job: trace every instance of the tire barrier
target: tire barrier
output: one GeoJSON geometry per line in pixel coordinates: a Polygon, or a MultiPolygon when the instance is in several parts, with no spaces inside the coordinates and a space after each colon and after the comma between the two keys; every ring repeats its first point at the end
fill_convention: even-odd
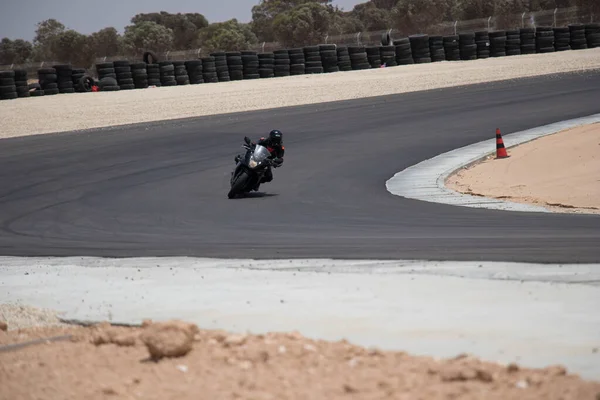
{"type": "Polygon", "coordinates": [[[553,28],[554,38],[554,47],[556,52],[571,50],[570,43],[570,32],[568,27],[560,27],[558,28],[553,28]]]}
{"type": "Polygon", "coordinates": [[[595,48],[600,47],[600,24],[596,23],[590,23],[585,26],[585,33],[587,40],[587,44],[588,48],[595,48]]]}
{"type": "Polygon", "coordinates": [[[510,30],[505,32],[507,37],[506,44],[506,56],[514,56],[521,55],[521,36],[519,30],[510,30]]]}
{"type": "Polygon", "coordinates": [[[37,70],[38,83],[28,84],[28,74],[26,70],[18,69],[0,72],[0,100],[4,100],[70,93],[83,93],[95,91],[115,91],[167,86],[212,83],[252,79],[338,72],[446,61],[464,61],[497,57],[547,53],[600,47],[600,23],[576,24],[559,27],[540,26],[536,28],[490,31],[478,31],[445,36],[421,34],[412,35],[393,40],[388,33],[382,35],[381,45],[369,46],[360,45],[338,46],[334,44],[325,44],[288,49],[282,49],[271,52],[242,51],[214,52],[207,56],[195,60],[177,61],[159,61],[154,52],[143,53],[143,62],[120,61],[95,63],[98,80],[86,75],[86,70],[66,64],[55,65],[51,68],[41,68],[37,70]]]}
{"type": "Polygon", "coordinates": [[[143,63],[134,63],[130,65],[131,69],[131,72],[133,80],[134,88],[137,89],[143,89],[148,87],[149,85],[148,81],[147,64],[142,62],[143,63]]]}
{"type": "MultiPolygon", "coordinates": [[[[179,60],[171,62],[173,63],[175,80],[178,86],[189,85],[190,83],[188,74],[187,69],[185,65],[185,61],[179,60]]],[[[228,78],[228,72],[227,74],[227,80],[228,78]]]]}
{"type": "MultiPolygon", "coordinates": [[[[303,48],[293,48],[287,52],[289,56],[290,62],[290,75],[304,75],[306,67],[306,60],[304,54],[303,48]]],[[[276,50],[273,54],[285,54],[283,50],[276,50]]]]}
{"type": "Polygon", "coordinates": [[[412,56],[412,50],[410,41],[408,37],[395,41],[396,61],[397,65],[410,65],[415,63],[412,56]]]}
{"type": "Polygon", "coordinates": [[[71,94],[75,92],[72,78],[73,72],[71,65],[66,65],[55,65],[52,67],[56,70],[57,81],[59,93],[64,94],[71,94]]]}
{"type": "Polygon", "coordinates": [[[120,90],[130,90],[135,89],[134,80],[133,82],[131,67],[129,61],[125,60],[118,60],[113,62],[117,82],[120,90]]]}
{"type": "MultiPolygon", "coordinates": [[[[324,73],[330,73],[339,72],[338,59],[336,47],[338,47],[334,44],[319,45],[319,50],[322,62],[324,73]]],[[[379,47],[378,52],[379,54],[379,47]]]]}
{"type": "Polygon", "coordinates": [[[305,74],[319,74],[324,72],[322,61],[319,49],[319,46],[304,46],[305,64],[305,74]]]}
{"type": "Polygon", "coordinates": [[[59,91],[57,81],[57,71],[53,68],[43,68],[38,70],[38,79],[39,83],[45,94],[45,96],[55,95],[59,94],[59,91]]]}
{"type": "Polygon", "coordinates": [[[205,83],[218,83],[218,77],[216,69],[215,58],[211,56],[202,58],[203,70],[203,78],[205,83]]]}
{"type": "MultiPolygon", "coordinates": [[[[397,66],[395,48],[393,45],[384,45],[380,47],[381,63],[386,67],[390,67],[397,66]]],[[[339,63],[339,56],[338,58],[338,65],[339,63]]]]}
{"type": "Polygon", "coordinates": [[[148,76],[148,83],[149,87],[160,87],[162,86],[160,73],[160,65],[156,63],[154,64],[146,64],[146,69],[148,76]]]}
{"type": "Polygon", "coordinates": [[[274,77],[285,77],[291,75],[291,58],[290,54],[288,50],[277,50],[273,52],[274,56],[274,77]]]}
{"type": "Polygon", "coordinates": [[[0,99],[5,100],[9,100],[18,98],[15,80],[15,71],[0,71],[0,99]]]}
{"type": "Polygon", "coordinates": [[[536,54],[536,50],[535,29],[533,28],[520,28],[521,50],[522,55],[532,54],[536,54]]]}
{"type": "Polygon", "coordinates": [[[506,42],[507,38],[506,36],[506,32],[502,30],[498,30],[500,31],[495,31],[489,32],[490,48],[490,57],[502,57],[506,56],[506,42]]]}
{"type": "Polygon", "coordinates": [[[227,63],[227,59],[226,52],[214,52],[209,55],[215,58],[215,67],[217,75],[218,82],[227,82],[231,81],[230,75],[227,63]]]}
{"type": "Polygon", "coordinates": [[[14,69],[14,77],[16,92],[18,98],[25,98],[30,97],[29,87],[28,82],[28,74],[26,70],[22,69],[14,69]]]}
{"type": "Polygon", "coordinates": [[[581,24],[572,24],[568,26],[570,31],[570,45],[573,50],[580,50],[587,49],[587,40],[585,30],[585,25],[581,24]]]}
{"type": "Polygon", "coordinates": [[[159,64],[160,71],[160,75],[161,87],[177,86],[177,82],[175,78],[175,68],[172,61],[160,61],[159,64]]]}
{"type": "Polygon", "coordinates": [[[265,53],[258,53],[259,67],[258,71],[261,78],[271,78],[275,77],[274,71],[275,65],[275,59],[274,53],[270,52],[265,53]]]}
{"type": "Polygon", "coordinates": [[[482,59],[486,59],[490,57],[490,39],[488,31],[478,31],[474,33],[474,42],[476,51],[470,52],[470,57],[465,58],[461,56],[461,59],[466,60],[482,59]]]}
{"type": "Polygon", "coordinates": [[[443,36],[443,44],[445,59],[447,61],[460,61],[460,56],[459,35],[453,35],[449,36],[443,36]]]}
{"type": "Polygon", "coordinates": [[[243,66],[241,54],[240,52],[226,52],[226,58],[228,65],[228,69],[231,81],[236,81],[243,80],[243,66]]]}
{"type": "Polygon", "coordinates": [[[429,35],[423,34],[413,35],[409,36],[413,57],[415,64],[428,63],[432,62],[429,44],[429,35]]]}
{"type": "Polygon", "coordinates": [[[362,70],[371,68],[368,58],[366,50],[364,46],[349,46],[348,49],[352,70],[362,70]]]}
{"type": "Polygon", "coordinates": [[[438,62],[445,61],[445,53],[443,40],[443,36],[439,35],[429,36],[429,41],[430,51],[432,62],[438,62]]]}
{"type": "Polygon", "coordinates": [[[380,68],[381,66],[381,58],[380,54],[379,47],[371,46],[365,48],[366,50],[368,62],[371,68],[380,68]]]}
{"type": "Polygon", "coordinates": [[[203,74],[203,65],[201,60],[189,60],[185,61],[185,65],[188,75],[190,84],[195,85],[204,83],[203,74]]]}
{"type": "Polygon", "coordinates": [[[541,26],[536,28],[536,53],[548,53],[555,52],[554,43],[554,33],[552,27],[543,27],[541,26]]]}

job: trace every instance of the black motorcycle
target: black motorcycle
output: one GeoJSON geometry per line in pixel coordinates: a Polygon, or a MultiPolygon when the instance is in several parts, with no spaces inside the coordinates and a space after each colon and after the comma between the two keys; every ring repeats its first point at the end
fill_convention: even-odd
{"type": "Polygon", "coordinates": [[[244,193],[248,193],[253,190],[257,190],[260,182],[266,172],[268,167],[272,166],[273,162],[269,158],[271,155],[268,149],[261,145],[257,144],[252,148],[250,138],[246,137],[244,139],[246,143],[242,147],[246,149],[246,154],[242,157],[238,157],[238,161],[231,177],[230,183],[231,187],[227,197],[231,199],[240,194],[244,193]]]}

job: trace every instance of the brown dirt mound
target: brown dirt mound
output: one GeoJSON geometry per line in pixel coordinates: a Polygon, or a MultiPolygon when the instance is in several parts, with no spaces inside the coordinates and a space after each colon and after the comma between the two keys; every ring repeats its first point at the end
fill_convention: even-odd
{"type": "Polygon", "coordinates": [[[115,327],[106,323],[90,327],[48,327],[0,331],[0,346],[46,337],[70,334],[71,339],[37,344],[23,348],[0,352],[0,379],[3,397],[13,399],[56,398],[65,399],[215,399],[368,399],[383,398],[406,399],[531,399],[600,400],[600,382],[586,382],[557,365],[542,369],[525,369],[513,364],[505,366],[484,362],[465,356],[444,360],[412,356],[402,352],[388,352],[356,346],[344,341],[332,342],[309,340],[296,333],[271,333],[263,335],[235,335],[220,331],[204,331],[191,324],[178,321],[155,323],[148,321],[140,328],[115,327]]]}

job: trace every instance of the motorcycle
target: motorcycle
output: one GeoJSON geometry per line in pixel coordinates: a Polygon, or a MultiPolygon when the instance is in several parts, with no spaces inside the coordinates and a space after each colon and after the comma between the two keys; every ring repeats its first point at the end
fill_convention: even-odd
{"type": "Polygon", "coordinates": [[[231,186],[227,197],[231,199],[240,194],[244,193],[248,193],[253,190],[257,190],[260,182],[266,172],[268,167],[272,166],[273,162],[269,158],[271,154],[266,147],[256,144],[253,150],[249,137],[244,138],[246,144],[241,146],[247,150],[243,157],[239,157],[235,168],[232,174],[230,182],[231,186]]]}

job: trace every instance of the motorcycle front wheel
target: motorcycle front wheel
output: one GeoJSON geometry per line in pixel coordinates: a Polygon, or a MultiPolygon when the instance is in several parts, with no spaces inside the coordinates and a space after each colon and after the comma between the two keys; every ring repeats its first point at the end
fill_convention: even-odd
{"type": "Polygon", "coordinates": [[[248,174],[244,170],[233,183],[230,190],[228,194],[228,198],[231,199],[234,197],[243,190],[249,178],[248,174]]]}

